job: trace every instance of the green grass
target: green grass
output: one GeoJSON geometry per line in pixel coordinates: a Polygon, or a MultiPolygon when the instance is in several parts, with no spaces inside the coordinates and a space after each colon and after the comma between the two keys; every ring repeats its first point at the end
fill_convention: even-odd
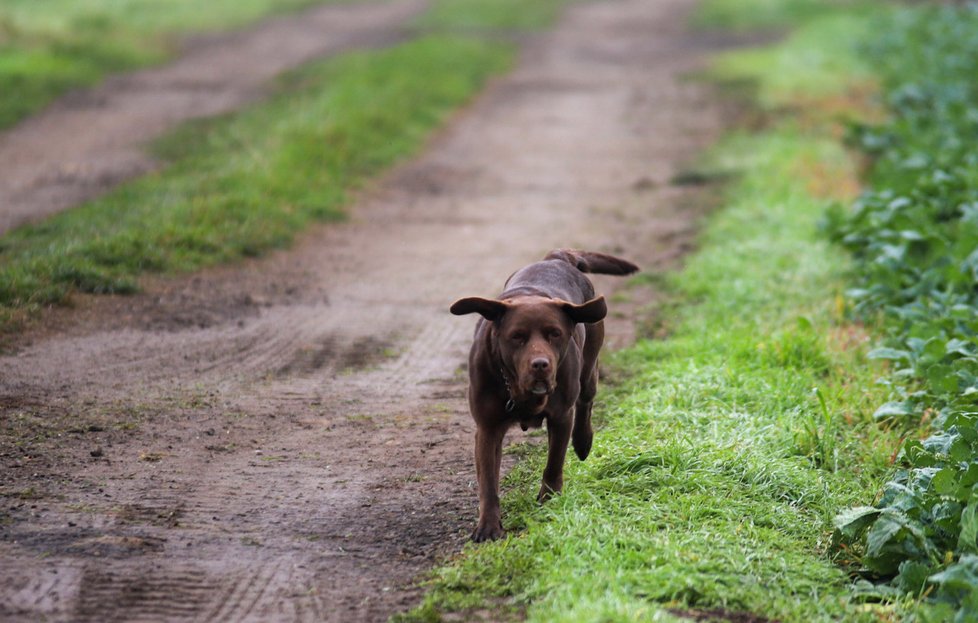
{"type": "Polygon", "coordinates": [[[863,332],[845,322],[838,304],[849,262],[819,235],[817,224],[830,200],[811,195],[806,170],[849,176],[853,165],[837,144],[784,127],[757,137],[734,136],[716,151],[712,167],[736,167],[743,175],[730,190],[725,207],[710,222],[701,239],[702,249],[669,283],[687,303],[677,312],[669,339],[642,343],[615,356],[614,367],[629,371],[629,379],[602,398],[596,446],[588,462],[569,461],[565,494],[539,508],[531,499],[542,468],[543,448],[525,449],[527,456],[506,479],[504,521],[514,535],[498,543],[469,547],[457,561],[436,573],[426,602],[406,620],[436,620],[441,612],[479,608],[496,600],[532,621],[618,621],[669,620],[665,608],[747,611],[786,621],[873,621],[893,608],[854,602],[845,569],[836,562],[830,546],[833,515],[840,509],[874,494],[898,440],[871,422],[876,401],[886,391],[874,384],[876,372],[865,360],[863,332]]]}
{"type": "Polygon", "coordinates": [[[276,12],[292,10],[314,3],[318,0],[218,0],[211,2],[194,2],[190,0],[6,0],[0,7],[0,129],[11,125],[37,110],[69,89],[94,84],[108,73],[131,69],[163,61],[171,55],[178,37],[196,32],[222,30],[241,26],[276,12]]]}
{"type": "Polygon", "coordinates": [[[766,110],[775,110],[789,106],[803,106],[810,101],[843,96],[873,80],[872,71],[862,57],[854,52],[872,31],[877,17],[867,12],[855,15],[834,13],[822,14],[808,20],[777,45],[760,48],[751,48],[722,55],[713,66],[710,75],[726,81],[747,81],[756,86],[756,103],[766,110]]]}
{"type": "MultiPolygon", "coordinates": [[[[205,30],[223,30],[237,27],[260,18],[272,12],[292,10],[323,2],[319,0],[214,0],[204,3],[192,0],[5,0],[0,11],[1,21],[19,31],[29,33],[46,32],[64,34],[78,27],[98,23],[128,31],[154,35],[181,32],[197,32],[205,30]]],[[[333,0],[339,2],[352,0],[333,0]]]]}
{"type": "Polygon", "coordinates": [[[851,15],[858,11],[872,11],[879,8],[879,3],[865,0],[708,0],[698,4],[692,17],[692,23],[699,28],[720,29],[727,31],[754,33],[758,32],[792,30],[817,17],[844,12],[851,15]]]}

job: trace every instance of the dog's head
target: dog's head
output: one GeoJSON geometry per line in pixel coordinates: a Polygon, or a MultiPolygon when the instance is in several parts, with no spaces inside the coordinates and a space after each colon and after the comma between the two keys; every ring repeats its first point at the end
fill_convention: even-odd
{"type": "Polygon", "coordinates": [[[542,410],[550,395],[557,389],[557,371],[570,345],[575,327],[578,323],[593,323],[601,321],[608,313],[604,298],[600,296],[578,305],[564,301],[534,296],[526,296],[514,299],[500,300],[473,297],[460,299],[451,306],[451,312],[456,315],[478,313],[492,324],[494,347],[508,373],[516,376],[509,381],[515,385],[510,388],[513,399],[537,405],[536,411],[542,410]]]}

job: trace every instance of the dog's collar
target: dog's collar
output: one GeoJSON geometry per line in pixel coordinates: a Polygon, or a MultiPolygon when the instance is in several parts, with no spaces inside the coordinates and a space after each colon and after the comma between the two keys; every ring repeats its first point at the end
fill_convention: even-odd
{"type": "MultiPolygon", "coordinates": [[[[499,369],[505,384],[507,392],[507,400],[505,404],[505,412],[508,414],[513,414],[522,405],[527,405],[529,401],[519,402],[513,397],[512,385],[505,369],[501,365],[499,369]]],[[[526,430],[526,426],[523,424],[523,430],[526,430]]]]}
{"type": "Polygon", "coordinates": [[[538,427],[542,425],[542,420],[545,414],[524,414],[515,413],[522,403],[517,402],[513,396],[510,381],[504,369],[500,366],[500,372],[506,386],[508,397],[505,406],[505,410],[507,414],[515,414],[523,431],[527,431],[531,427],[538,427]]]}
{"type": "Polygon", "coordinates": [[[513,397],[512,386],[508,376],[504,368],[500,365],[500,373],[504,381],[508,395],[508,399],[505,406],[506,413],[511,413],[516,409],[517,403],[513,397]]]}

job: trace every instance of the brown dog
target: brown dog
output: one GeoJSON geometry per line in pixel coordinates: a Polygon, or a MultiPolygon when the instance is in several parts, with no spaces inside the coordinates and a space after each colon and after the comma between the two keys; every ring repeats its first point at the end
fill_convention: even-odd
{"type": "Polygon", "coordinates": [[[548,456],[538,500],[542,502],[562,489],[564,460],[569,439],[581,461],[588,456],[592,443],[591,412],[598,381],[597,359],[604,337],[603,319],[608,311],[603,296],[595,297],[593,285],[584,273],[627,275],[639,269],[630,262],[604,254],[562,249],[551,251],[543,260],[517,271],[506,282],[504,291],[497,300],[474,297],[457,300],[450,308],[453,315],[480,314],[469,359],[469,404],[476,426],[475,458],[480,500],[479,519],[471,538],[478,542],[495,539],[503,536],[498,491],[502,444],[507,429],[518,423],[524,431],[547,422],[548,456]]]}

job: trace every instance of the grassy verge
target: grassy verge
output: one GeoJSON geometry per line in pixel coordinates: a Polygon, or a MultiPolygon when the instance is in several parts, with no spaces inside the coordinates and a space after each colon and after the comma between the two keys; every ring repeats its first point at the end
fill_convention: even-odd
{"type": "MultiPolygon", "coordinates": [[[[846,294],[861,317],[871,319],[882,346],[867,355],[890,363],[880,381],[889,391],[873,414],[880,425],[902,430],[905,438],[895,454],[895,465],[876,493],[860,506],[840,512],[836,519],[840,540],[858,563],[861,594],[918,601],[910,618],[915,621],[972,621],[978,618],[978,419],[978,335],[976,283],[978,279],[978,219],[974,213],[978,193],[978,170],[973,145],[961,138],[975,134],[977,115],[975,76],[978,71],[978,11],[975,7],[924,4],[876,11],[872,20],[851,18],[853,14],[811,20],[791,40],[797,47],[790,62],[810,62],[823,69],[844,58],[812,34],[827,28],[842,36],[820,39],[837,41],[862,29],[857,75],[869,78],[885,107],[849,126],[849,139],[866,155],[867,188],[853,205],[831,211],[828,221],[832,235],[853,254],[852,287],[846,294]]],[[[797,106],[790,94],[794,85],[831,86],[820,71],[807,84],[805,71],[776,81],[762,80],[761,100],[771,107],[786,102],[797,106]]],[[[759,67],[780,65],[760,52],[730,58],[727,67],[757,72],[759,67]]],[[[843,108],[852,113],[856,98],[850,98],[843,108]]]]}
{"type": "MultiPolygon", "coordinates": [[[[172,163],[164,172],[130,183],[101,199],[0,237],[0,328],[15,326],[43,306],[65,303],[73,293],[122,293],[136,291],[141,273],[182,271],[259,253],[285,244],[312,221],[339,218],[350,193],[397,160],[415,151],[448,114],[469,99],[491,75],[507,69],[515,52],[515,44],[473,36],[432,34],[386,50],[358,53],[304,68],[282,80],[280,96],[231,117],[189,125],[161,142],[160,153],[172,163]]],[[[449,31],[480,24],[500,28],[499,7],[514,8],[513,0],[461,0],[433,5],[439,30],[449,31]]],[[[516,29],[542,26],[549,14],[540,13],[531,24],[522,16],[508,27],[516,29]]]]}
{"type": "Polygon", "coordinates": [[[753,103],[770,112],[784,111],[804,113],[805,106],[816,106],[815,114],[824,120],[826,104],[847,96],[875,90],[875,78],[870,68],[862,57],[854,55],[850,44],[867,39],[874,25],[872,17],[849,13],[827,13],[811,19],[793,31],[777,46],[743,50],[720,57],[708,73],[718,80],[746,80],[756,89],[753,103]],[[826,46],[825,41],[842,41],[842,45],[826,46]]]}
{"type": "MultiPolygon", "coordinates": [[[[720,29],[730,32],[749,34],[769,34],[797,30],[799,26],[807,27],[819,18],[843,15],[853,17],[857,15],[871,16],[882,7],[875,0],[708,0],[698,6],[691,20],[694,26],[705,29],[720,29]]],[[[846,53],[842,47],[818,45],[821,49],[834,48],[837,52],[846,53]]]]}
{"type": "Polygon", "coordinates": [[[876,382],[884,367],[866,358],[870,338],[866,328],[851,322],[843,294],[853,265],[819,230],[829,205],[851,201],[859,190],[858,165],[840,143],[836,116],[865,116],[864,98],[849,98],[872,87],[852,45],[866,30],[865,12],[807,14],[805,26],[781,45],[724,58],[715,69],[718,79],[755,82],[765,107],[777,113],[763,132],[729,137],[708,158],[708,167],[740,174],[729,187],[722,209],[708,221],[698,251],[680,274],[666,277],[667,288],[681,303],[671,310],[669,338],[644,342],[615,356],[612,363],[630,377],[603,397],[596,446],[587,463],[570,460],[564,495],[539,508],[531,498],[544,461],[542,448],[518,446],[525,458],[505,480],[504,516],[514,534],[500,542],[468,547],[453,563],[435,572],[425,602],[401,620],[432,621],[459,610],[475,617],[492,603],[494,618],[503,612],[532,621],[680,621],[712,612],[719,621],[739,611],[782,621],[893,621],[909,613],[913,603],[863,600],[850,581],[860,561],[834,545],[833,521],[839,510],[874,497],[900,445],[900,432],[876,425],[872,415],[890,389],[876,382]]]}
{"type": "Polygon", "coordinates": [[[67,90],[95,83],[108,73],[131,69],[162,61],[171,55],[178,37],[192,33],[239,27],[275,12],[293,10],[325,0],[219,0],[204,3],[187,0],[83,0],[6,0],[0,7],[0,129],[11,125],[40,108],[67,90]]]}

